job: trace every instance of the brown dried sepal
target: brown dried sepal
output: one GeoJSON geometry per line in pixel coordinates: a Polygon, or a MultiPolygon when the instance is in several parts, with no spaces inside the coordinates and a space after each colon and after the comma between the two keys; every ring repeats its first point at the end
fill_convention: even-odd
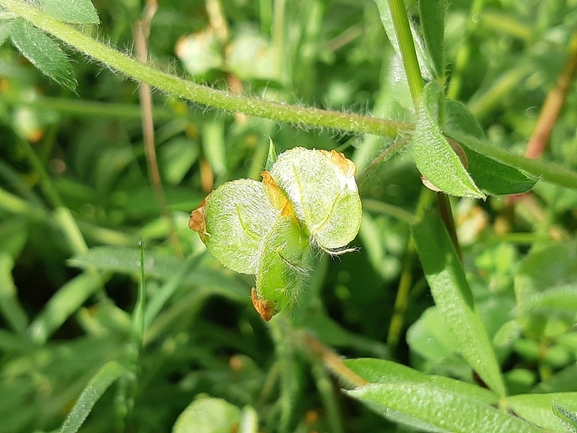
{"type": "Polygon", "coordinates": [[[277,313],[274,303],[268,300],[260,299],[254,286],[251,290],[251,297],[253,305],[256,310],[264,321],[268,321],[277,313]]]}
{"type": "Polygon", "coordinates": [[[281,211],[280,215],[293,217],[298,224],[292,205],[284,193],[277,184],[274,179],[271,175],[269,171],[264,171],[260,174],[263,179],[263,184],[267,193],[270,202],[274,208],[281,211]]]}
{"type": "Polygon", "coordinates": [[[188,225],[191,230],[198,232],[201,239],[206,244],[206,238],[208,234],[206,231],[206,207],[205,209],[206,202],[205,198],[198,207],[192,212],[190,216],[188,225]]]}
{"type": "Polygon", "coordinates": [[[326,150],[319,150],[335,165],[336,165],[345,177],[354,177],[357,173],[357,168],[353,161],[349,159],[342,153],[335,150],[328,151],[326,150]]]}
{"type": "MultiPolygon", "coordinates": [[[[456,153],[465,169],[468,169],[468,160],[465,152],[460,144],[453,139],[447,138],[448,143],[450,144],[454,152],[456,153]]],[[[436,192],[442,192],[442,190],[438,188],[429,181],[425,176],[421,175],[421,180],[424,185],[429,189],[436,192]]]]}

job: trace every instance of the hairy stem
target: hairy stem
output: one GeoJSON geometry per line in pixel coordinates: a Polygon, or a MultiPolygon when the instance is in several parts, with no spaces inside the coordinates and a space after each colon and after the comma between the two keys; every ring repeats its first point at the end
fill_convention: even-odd
{"type": "Polygon", "coordinates": [[[0,5],[21,17],[40,29],[61,40],[75,49],[134,80],[147,83],[163,91],[206,106],[231,112],[239,112],[258,117],[305,126],[325,128],[384,136],[396,136],[398,132],[411,130],[413,125],[403,122],[398,122],[341,112],[295,106],[236,95],[184,80],[150,67],[103,44],[80,32],[73,27],[57,20],[39,9],[19,0],[0,0],[0,5]]]}

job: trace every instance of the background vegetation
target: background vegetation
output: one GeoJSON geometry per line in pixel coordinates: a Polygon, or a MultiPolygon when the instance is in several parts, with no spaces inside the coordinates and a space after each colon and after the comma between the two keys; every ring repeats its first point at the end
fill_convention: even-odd
{"type": "Polygon", "coordinates": [[[445,125],[466,148],[475,182],[489,197],[485,200],[450,197],[461,252],[454,250],[443,224],[434,216],[450,202],[424,188],[408,145],[416,123],[427,117],[415,109],[415,94],[421,75],[400,59],[412,51],[392,23],[403,14],[381,1],[359,0],[255,1],[237,0],[177,1],[143,4],[134,0],[81,2],[42,1],[42,24],[26,11],[27,1],[0,0],[0,399],[1,431],[108,431],[282,432],[451,431],[474,432],[575,431],[577,404],[577,244],[574,233],[577,227],[577,94],[572,83],[577,62],[577,4],[574,0],[518,1],[389,2],[407,8],[414,29],[422,77],[444,88],[447,99],[445,125]],[[217,263],[187,226],[189,214],[215,186],[236,178],[259,178],[272,140],[278,153],[295,146],[342,151],[357,163],[364,214],[356,251],[333,259],[319,256],[307,288],[295,310],[264,323],[250,304],[252,277],[234,274],[217,263]],[[151,67],[231,94],[195,93],[130,63],[125,69],[68,30],[73,27],[132,56],[144,58],[147,44],[151,67]],[[152,92],[152,109],[147,106],[147,89],[124,76],[147,80],[163,90],[152,92]],[[281,104],[263,107],[235,97],[241,93],[281,104]],[[346,113],[334,118],[306,107],[326,108],[346,113]],[[539,177],[532,191],[519,197],[502,194],[528,190],[539,177]],[[56,37],[43,38],[28,21],[56,37]],[[395,33],[402,45],[394,48],[395,33]]]}

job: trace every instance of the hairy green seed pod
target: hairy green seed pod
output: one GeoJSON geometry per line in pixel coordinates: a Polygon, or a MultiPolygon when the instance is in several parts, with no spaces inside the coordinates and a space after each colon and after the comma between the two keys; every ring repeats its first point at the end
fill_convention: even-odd
{"type": "Polygon", "coordinates": [[[263,182],[244,179],[225,183],[208,195],[198,208],[191,213],[189,227],[197,232],[213,256],[225,266],[241,273],[255,274],[256,285],[251,294],[254,306],[264,320],[269,320],[278,312],[293,305],[306,280],[312,259],[311,243],[332,254],[340,254],[354,238],[359,230],[362,214],[361,204],[354,178],[357,166],[338,152],[296,148],[281,154],[277,159],[269,157],[271,170],[262,172],[263,182]]]}
{"type": "Polygon", "coordinates": [[[356,165],[341,153],[335,151],[313,150],[297,147],[281,154],[269,172],[280,188],[284,191],[292,205],[299,220],[312,237],[313,243],[328,253],[337,254],[353,240],[359,231],[362,218],[362,207],[355,179],[356,165]]]}
{"type": "Polygon", "coordinates": [[[257,273],[264,238],[280,215],[280,210],[271,206],[267,192],[262,182],[246,179],[242,179],[223,184],[207,196],[203,202],[191,215],[188,226],[193,230],[197,231],[210,252],[217,260],[225,266],[239,273],[253,274],[257,273]]]}

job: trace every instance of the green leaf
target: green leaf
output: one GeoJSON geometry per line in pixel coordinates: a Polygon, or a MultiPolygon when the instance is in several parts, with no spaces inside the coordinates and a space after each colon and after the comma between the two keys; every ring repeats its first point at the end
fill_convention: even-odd
{"type": "MultiPolygon", "coordinates": [[[[562,296],[568,285],[576,286],[577,282],[577,243],[574,239],[569,241],[552,243],[533,250],[524,260],[515,278],[515,291],[517,302],[521,307],[527,303],[531,307],[544,302],[548,303],[550,309],[555,303],[558,307],[563,303],[562,296]],[[552,290],[550,294],[545,293],[552,290]]],[[[526,333],[532,337],[556,336],[566,331],[572,324],[572,318],[567,317],[571,315],[564,306],[557,314],[540,314],[534,309],[520,309],[517,319],[526,333]]],[[[569,302],[567,307],[571,308],[569,302]]]]}
{"type": "Polygon", "coordinates": [[[163,176],[167,183],[174,185],[178,185],[180,183],[196,161],[200,152],[199,147],[188,138],[178,137],[162,145],[159,151],[159,161],[163,176]]]}
{"type": "Polygon", "coordinates": [[[572,392],[570,393],[529,394],[518,395],[507,397],[507,405],[515,414],[540,427],[552,431],[563,431],[563,424],[559,418],[552,411],[554,402],[558,405],[569,404],[575,405],[577,401],[577,393],[572,392]]]}
{"type": "Polygon", "coordinates": [[[58,20],[70,23],[81,24],[99,24],[99,18],[96,10],[90,0],[40,0],[40,8],[58,20]]]}
{"type": "Polygon", "coordinates": [[[101,285],[101,283],[94,273],[86,272],[74,278],[61,287],[56,294],[52,297],[30,325],[29,332],[33,340],[39,343],[44,343],[54,331],[58,329],[70,315],[77,311],[97,290],[101,285]]]}
{"type": "Polygon", "coordinates": [[[180,414],[173,427],[173,433],[227,433],[231,432],[234,426],[239,424],[241,420],[241,412],[239,408],[222,399],[207,397],[200,397],[194,401],[180,414]]]}
{"type": "Polygon", "coordinates": [[[362,359],[348,360],[344,361],[345,365],[368,382],[387,384],[400,382],[404,383],[429,384],[445,391],[463,395],[463,397],[489,405],[495,405],[498,399],[496,395],[488,389],[443,376],[433,375],[428,375],[421,372],[395,362],[379,359],[366,358],[362,359]]]}
{"type": "Polygon", "coordinates": [[[553,412],[561,421],[564,426],[572,433],[577,433],[577,408],[574,401],[569,403],[570,409],[567,406],[567,401],[564,405],[559,403],[556,401],[553,402],[553,412]]]}
{"type": "Polygon", "coordinates": [[[450,356],[457,351],[454,340],[452,339],[451,335],[447,334],[440,311],[435,307],[431,307],[424,312],[421,316],[407,331],[407,342],[412,350],[427,359],[438,362],[450,356]]]}
{"type": "Polygon", "coordinates": [[[437,117],[440,92],[440,88],[436,83],[430,82],[424,87],[423,98],[415,131],[412,138],[412,152],[417,168],[433,185],[447,194],[462,197],[485,198],[484,194],[477,187],[458,156],[441,132],[437,122],[437,117]]]}
{"type": "Polygon", "coordinates": [[[12,23],[9,21],[4,20],[0,21],[0,47],[10,36],[12,23]]]}
{"type": "Polygon", "coordinates": [[[274,180],[287,196],[293,207],[297,217],[313,238],[313,242],[327,252],[337,252],[348,245],[357,235],[362,219],[362,207],[355,180],[356,166],[341,153],[334,151],[316,151],[297,147],[280,154],[270,173],[274,180]]]}
{"type": "Polygon", "coordinates": [[[444,115],[445,128],[451,131],[456,131],[466,135],[470,135],[482,140],[485,139],[485,135],[480,125],[467,106],[459,101],[447,99],[445,101],[445,117],[444,115]]]}
{"type": "Polygon", "coordinates": [[[452,244],[449,236],[440,218],[435,215],[428,215],[419,223],[412,227],[412,232],[420,259],[435,302],[443,316],[447,329],[453,336],[460,352],[470,365],[493,391],[501,396],[505,395],[505,389],[503,381],[493,348],[479,315],[475,308],[474,301],[461,264],[452,244]]]}
{"type": "Polygon", "coordinates": [[[126,370],[122,365],[115,361],[110,361],[102,367],[99,371],[90,381],[79,397],[74,407],[60,429],[60,433],[74,433],[78,431],[90,413],[95,404],[113,382],[117,380],[126,370]]]}
{"type": "Polygon", "coordinates": [[[5,320],[15,332],[22,336],[26,334],[26,329],[28,325],[28,318],[18,299],[16,288],[13,281],[11,273],[14,263],[12,258],[8,253],[0,252],[0,310],[5,320]]]}
{"type": "Polygon", "coordinates": [[[265,166],[265,170],[270,171],[275,162],[277,161],[278,157],[272,139],[269,142],[269,146],[265,166]]]}
{"type": "Polygon", "coordinates": [[[469,163],[468,170],[478,187],[487,194],[492,195],[501,195],[518,194],[530,191],[539,179],[532,176],[514,167],[481,154],[463,144],[464,149],[469,163]]]}
{"type": "Polygon", "coordinates": [[[371,384],[346,392],[363,402],[376,411],[386,417],[403,422],[422,430],[440,432],[463,433],[479,432],[512,433],[541,433],[542,430],[517,417],[474,399],[470,399],[459,393],[451,392],[429,383],[401,382],[371,384]]]}
{"type": "MultiPolygon", "coordinates": [[[[378,8],[380,18],[388,38],[393,48],[398,59],[402,59],[402,54],[394,27],[389,5],[387,0],[374,0],[378,8]]],[[[435,67],[431,65],[431,60],[428,55],[428,54],[423,48],[423,44],[419,36],[412,23],[409,23],[411,27],[411,33],[415,42],[415,48],[422,76],[428,80],[433,78],[433,74],[431,70],[435,67]]],[[[404,71],[400,69],[398,72],[404,75],[404,71]]]]}
{"type": "Polygon", "coordinates": [[[227,172],[226,159],[226,152],[224,132],[224,117],[219,116],[206,121],[203,125],[202,132],[202,146],[204,154],[215,174],[220,176],[227,172]]]}
{"type": "Polygon", "coordinates": [[[441,78],[444,82],[445,69],[444,50],[445,45],[444,40],[445,14],[448,7],[448,0],[420,0],[418,4],[419,8],[420,21],[423,29],[424,38],[433,64],[435,69],[435,74],[437,78],[441,78]]]}
{"type": "Polygon", "coordinates": [[[61,85],[71,90],[75,89],[77,84],[74,72],[67,57],[58,45],[49,37],[22,19],[16,19],[12,24],[11,34],[12,42],[25,57],[37,68],[43,73],[61,85]]]}

